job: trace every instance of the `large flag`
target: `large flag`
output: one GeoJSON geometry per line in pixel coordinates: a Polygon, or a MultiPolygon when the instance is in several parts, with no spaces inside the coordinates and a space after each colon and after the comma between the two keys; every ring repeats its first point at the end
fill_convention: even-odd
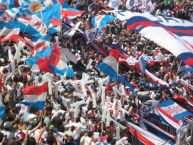
{"type": "Polygon", "coordinates": [[[39,86],[29,86],[25,87],[23,91],[24,99],[21,103],[27,105],[27,106],[31,106],[35,107],[39,109],[44,109],[44,102],[45,102],[48,89],[48,82],[45,83],[39,86]]]}
{"type": "Polygon", "coordinates": [[[152,26],[153,27],[161,27],[175,34],[180,37],[184,40],[193,45],[193,38],[192,40],[193,32],[193,23],[189,21],[183,20],[177,18],[161,16],[154,16],[148,13],[141,13],[125,11],[115,11],[115,13],[116,17],[122,21],[123,21],[127,20],[128,24],[128,29],[132,29],[130,30],[136,29],[139,31],[143,29],[144,28],[152,26]]]}
{"type": "Polygon", "coordinates": [[[53,50],[49,58],[49,65],[51,69],[53,72],[53,73],[57,74],[64,75],[64,72],[65,74],[67,67],[68,69],[67,63],[62,60],[62,58],[60,50],[57,45],[56,45],[53,50]]]}
{"type": "Polygon", "coordinates": [[[106,23],[109,23],[113,22],[115,18],[113,16],[109,15],[98,15],[99,16],[95,16],[93,19],[92,17],[91,24],[92,22],[93,27],[98,28],[98,30],[99,32],[103,30],[102,29],[108,24],[106,23]]]}
{"type": "Polygon", "coordinates": [[[163,144],[165,145],[169,145],[169,143],[161,138],[147,131],[132,123],[128,122],[127,124],[129,128],[129,130],[133,136],[134,136],[141,142],[145,145],[159,145],[163,144]]]}
{"type": "Polygon", "coordinates": [[[114,9],[118,9],[121,4],[122,6],[122,1],[120,0],[110,0],[108,4],[109,7],[114,9]]]}
{"type": "Polygon", "coordinates": [[[193,66],[193,50],[192,46],[193,42],[193,23],[186,21],[174,18],[164,17],[160,16],[156,17],[152,15],[146,13],[140,14],[142,13],[134,13],[127,11],[123,12],[120,11],[115,14],[117,14],[117,18],[123,20],[127,20],[128,24],[128,29],[137,31],[142,34],[142,36],[153,41],[159,45],[166,49],[186,64],[190,66],[193,66]],[[170,40],[170,43],[168,43],[168,40],[170,40]]]}
{"type": "Polygon", "coordinates": [[[158,106],[155,107],[155,110],[163,117],[166,122],[172,126],[177,129],[178,129],[182,126],[187,124],[181,120],[185,119],[184,118],[188,117],[192,117],[193,115],[192,113],[188,111],[184,108],[179,105],[170,99],[167,100],[159,103],[158,106]]]}

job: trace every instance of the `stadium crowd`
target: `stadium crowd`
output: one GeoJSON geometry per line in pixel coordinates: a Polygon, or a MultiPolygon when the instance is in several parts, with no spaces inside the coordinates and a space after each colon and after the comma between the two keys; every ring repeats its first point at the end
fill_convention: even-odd
{"type": "MultiPolygon", "coordinates": [[[[79,29],[69,41],[62,36],[67,29],[65,25],[59,35],[52,35],[51,44],[58,43],[60,48],[67,48],[76,58],[75,62],[68,62],[75,72],[75,76],[71,78],[40,72],[33,71],[26,63],[26,53],[21,51],[22,57],[19,63],[15,60],[14,72],[12,64],[9,59],[9,52],[15,54],[14,42],[8,42],[1,44],[0,53],[1,96],[2,102],[6,108],[5,114],[0,120],[0,144],[5,145],[33,145],[37,144],[58,145],[85,145],[114,144],[121,145],[134,143],[130,137],[130,133],[126,128],[118,131],[116,123],[125,126],[127,121],[137,124],[140,117],[140,108],[146,100],[152,100],[163,101],[168,98],[172,98],[177,95],[182,96],[193,102],[193,97],[192,90],[188,87],[183,85],[180,81],[181,78],[188,80],[189,84],[193,84],[193,78],[192,73],[186,73],[185,75],[178,70],[181,62],[177,59],[169,52],[153,42],[145,38],[138,33],[128,30],[126,23],[116,20],[112,23],[109,23],[95,39],[94,42],[108,54],[109,50],[116,46],[128,55],[121,55],[119,60],[122,60],[131,56],[137,60],[142,53],[149,61],[147,69],[156,76],[169,84],[169,86],[160,86],[157,82],[153,82],[143,74],[137,70],[134,64],[129,65],[121,61],[119,67],[119,74],[132,84],[134,88],[134,93],[127,87],[121,87],[124,85],[117,81],[109,81],[108,77],[100,73],[96,66],[106,57],[95,49],[91,43],[88,44],[81,32],[91,28],[91,19],[98,14],[106,14],[104,7],[109,1],[67,0],[69,5],[77,9],[86,11],[81,17],[74,19],[74,23],[81,21],[79,29]],[[31,106],[26,106],[19,103],[23,98],[23,89],[27,86],[39,84],[46,77],[52,80],[52,89],[46,98],[44,111],[31,106]],[[113,119],[109,121],[105,121],[103,112],[105,109],[102,105],[102,100],[100,96],[101,89],[105,88],[105,97],[106,95],[105,106],[109,108],[110,114],[106,116],[113,119]],[[83,81],[90,81],[91,83],[85,84],[85,92],[82,92],[82,87],[80,83],[74,83],[79,80],[83,81]],[[93,102],[92,94],[95,93],[96,102],[93,102]],[[90,67],[87,66],[91,62],[90,67]]],[[[189,20],[193,14],[193,2],[190,0],[153,0],[154,10],[153,15],[164,15],[189,20]]],[[[132,11],[141,12],[136,7],[132,11]]],[[[127,9],[123,4],[120,9],[127,9]]]]}

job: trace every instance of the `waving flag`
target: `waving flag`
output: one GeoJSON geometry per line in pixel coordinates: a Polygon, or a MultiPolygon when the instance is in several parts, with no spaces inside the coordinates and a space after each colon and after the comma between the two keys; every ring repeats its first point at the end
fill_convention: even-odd
{"type": "Polygon", "coordinates": [[[116,11],[115,13],[116,17],[122,21],[127,20],[128,24],[128,29],[133,30],[133,29],[137,29],[139,31],[146,27],[151,27],[149,26],[156,27],[161,27],[175,34],[180,37],[184,40],[191,44],[193,44],[192,35],[193,37],[193,23],[189,21],[183,20],[177,18],[161,16],[154,16],[148,13],[139,13],[135,12],[135,13],[128,11],[116,11]]]}
{"type": "Polygon", "coordinates": [[[84,12],[85,11],[80,11],[74,8],[72,8],[66,3],[64,3],[62,7],[63,7],[61,11],[61,17],[64,19],[68,19],[66,18],[71,19],[81,16],[84,12]]]}
{"type": "Polygon", "coordinates": [[[120,0],[110,0],[108,4],[109,7],[114,9],[118,9],[121,4],[122,6],[122,1],[120,0]]]}
{"type": "Polygon", "coordinates": [[[74,25],[74,26],[64,33],[64,37],[66,38],[70,38],[74,35],[81,23],[82,22],[79,22],[74,25]]]}
{"type": "Polygon", "coordinates": [[[162,16],[156,17],[149,14],[134,13],[126,11],[124,12],[119,11],[118,13],[117,11],[117,18],[121,19],[122,20],[127,20],[128,24],[128,29],[137,31],[142,34],[142,36],[146,37],[146,38],[151,40],[169,51],[186,64],[190,66],[193,66],[193,48],[191,44],[192,44],[193,39],[190,40],[190,38],[193,38],[193,23],[175,18],[163,17],[162,16]],[[168,43],[168,40],[170,40],[170,43],[168,43]]]}
{"type": "Polygon", "coordinates": [[[143,73],[147,76],[146,77],[150,78],[153,82],[157,82],[161,85],[165,85],[168,86],[169,84],[162,80],[158,78],[147,70],[145,66],[146,61],[145,60],[143,56],[142,55],[139,59],[139,62],[136,63],[136,67],[143,73]]]}
{"type": "Polygon", "coordinates": [[[112,49],[111,48],[111,52],[109,56],[103,59],[103,61],[98,65],[98,69],[103,73],[109,76],[111,79],[116,80],[117,78],[119,65],[118,62],[119,57],[118,57],[120,53],[118,53],[120,52],[112,49]]]}
{"type": "Polygon", "coordinates": [[[128,122],[127,124],[129,128],[129,131],[138,139],[145,145],[159,145],[163,144],[165,145],[169,145],[169,143],[166,143],[168,142],[155,135],[147,131],[132,123],[128,122]]]}
{"type": "Polygon", "coordinates": [[[26,63],[31,66],[34,64],[36,64],[39,59],[43,57],[49,58],[51,54],[53,49],[54,49],[54,46],[53,45],[49,47],[48,48],[37,53],[34,57],[30,58],[29,57],[26,61],[26,63]]]}
{"type": "Polygon", "coordinates": [[[45,83],[39,86],[29,86],[25,87],[23,91],[24,99],[21,103],[28,106],[32,106],[37,108],[40,109],[44,109],[44,102],[45,102],[48,89],[48,82],[45,83]]]}
{"type": "Polygon", "coordinates": [[[65,72],[67,67],[67,63],[65,63],[62,59],[61,55],[60,50],[57,45],[56,45],[53,50],[49,58],[49,65],[53,72],[56,74],[64,75],[65,72]]]}
{"type": "Polygon", "coordinates": [[[130,10],[136,8],[136,7],[140,10],[144,12],[152,12],[154,9],[153,5],[151,1],[152,0],[127,0],[126,5],[126,7],[130,10]]]}
{"type": "Polygon", "coordinates": [[[0,0],[0,15],[1,15],[8,9],[15,7],[15,1],[13,0],[0,0]]]}
{"type": "Polygon", "coordinates": [[[92,22],[93,27],[98,28],[98,30],[99,32],[103,30],[102,29],[108,24],[106,23],[109,23],[113,22],[115,18],[113,16],[109,15],[98,15],[99,16],[95,16],[93,19],[92,17],[91,24],[92,22]]]}
{"type": "Polygon", "coordinates": [[[163,102],[160,102],[156,108],[155,106],[155,110],[163,117],[166,122],[170,124],[174,127],[178,129],[179,128],[183,125],[186,125],[184,124],[186,123],[181,121],[186,117],[188,117],[193,116],[193,114],[182,107],[170,99],[167,100],[163,102]]]}
{"type": "Polygon", "coordinates": [[[91,42],[96,38],[97,34],[97,28],[92,28],[94,29],[86,30],[85,33],[87,41],[87,43],[90,43],[91,42]]]}

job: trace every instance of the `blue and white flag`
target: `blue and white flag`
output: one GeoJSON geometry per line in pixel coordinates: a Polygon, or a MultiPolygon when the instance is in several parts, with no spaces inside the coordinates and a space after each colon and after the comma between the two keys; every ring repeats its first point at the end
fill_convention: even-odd
{"type": "Polygon", "coordinates": [[[113,22],[115,18],[116,17],[114,17],[110,15],[97,15],[99,16],[94,16],[96,17],[92,18],[91,22],[93,26],[93,27],[98,28],[99,33],[101,31],[102,31],[103,28],[109,23],[113,22]]]}
{"type": "Polygon", "coordinates": [[[87,41],[87,43],[89,43],[93,41],[93,39],[94,41],[97,35],[97,30],[98,32],[97,28],[93,28],[93,29],[86,30],[85,33],[87,41]]]}
{"type": "Polygon", "coordinates": [[[152,0],[127,0],[126,5],[126,6],[128,10],[133,10],[131,9],[137,8],[143,12],[152,12],[154,9],[154,7],[151,1],[152,0]]]}
{"type": "Polygon", "coordinates": [[[108,4],[109,7],[114,9],[117,10],[118,9],[121,4],[122,6],[122,1],[120,0],[110,0],[108,4]]]}
{"type": "Polygon", "coordinates": [[[15,1],[13,0],[0,0],[0,17],[3,13],[4,14],[5,11],[14,7],[15,5],[15,1]]]}
{"type": "Polygon", "coordinates": [[[193,72],[193,68],[187,65],[181,61],[180,66],[179,64],[178,72],[186,73],[191,72],[193,72]]]}
{"type": "Polygon", "coordinates": [[[70,38],[74,35],[81,23],[82,22],[79,22],[74,25],[74,26],[64,33],[64,37],[66,38],[70,38]]]}

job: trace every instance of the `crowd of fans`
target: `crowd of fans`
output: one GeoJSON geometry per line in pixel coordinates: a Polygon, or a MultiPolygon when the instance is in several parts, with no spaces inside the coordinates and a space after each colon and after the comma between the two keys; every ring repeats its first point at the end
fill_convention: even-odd
{"type": "MultiPolygon", "coordinates": [[[[0,52],[0,70],[2,91],[1,95],[2,101],[6,108],[5,116],[0,119],[0,144],[9,145],[33,145],[37,144],[60,145],[98,145],[103,143],[105,145],[112,144],[127,144],[132,143],[129,137],[129,133],[127,129],[121,130],[119,139],[117,138],[116,131],[116,124],[112,121],[108,124],[102,120],[102,113],[104,109],[101,104],[101,98],[99,94],[100,82],[107,78],[98,71],[97,66],[105,57],[91,45],[87,43],[85,39],[79,31],[69,40],[65,40],[62,35],[66,30],[65,26],[59,36],[58,45],[62,48],[67,48],[77,57],[77,63],[69,62],[75,72],[75,78],[63,78],[57,75],[52,75],[52,94],[47,96],[44,110],[39,110],[34,107],[29,107],[19,103],[23,99],[23,95],[22,91],[24,87],[33,85],[42,81],[44,73],[40,72],[32,72],[30,67],[25,62],[25,53],[22,52],[22,58],[20,62],[15,61],[15,72],[11,71],[11,64],[8,55],[8,50],[11,49],[11,53],[15,54],[15,49],[12,42],[7,42],[1,45],[0,52]],[[85,95],[86,104],[79,105],[78,108],[72,106],[73,103],[82,101],[81,96],[74,95],[74,91],[82,94],[81,89],[81,85],[70,83],[77,80],[83,80],[87,77],[93,82],[88,85],[92,88],[96,96],[96,107],[93,103],[91,93],[86,84],[86,97],[85,95]],[[90,60],[93,60],[90,68],[86,67],[90,60]],[[118,142],[122,137],[123,141],[119,143],[118,142]],[[57,84],[58,80],[64,80],[57,84]]],[[[128,120],[137,124],[137,119],[130,115],[133,113],[140,116],[139,112],[141,104],[150,99],[162,101],[175,95],[181,95],[193,102],[193,96],[192,92],[189,88],[182,85],[179,81],[180,77],[188,80],[190,84],[193,84],[192,73],[183,74],[178,71],[178,67],[180,63],[175,57],[164,49],[137,33],[128,30],[126,24],[116,19],[116,21],[107,25],[103,30],[101,35],[96,38],[95,43],[108,54],[110,46],[115,45],[125,52],[136,59],[143,54],[154,60],[158,53],[162,63],[156,62],[147,66],[150,71],[159,78],[169,83],[170,87],[161,86],[147,78],[133,66],[129,66],[123,63],[119,67],[119,73],[125,77],[134,87],[135,95],[127,88],[122,89],[122,84],[115,81],[111,82],[108,80],[104,82],[103,86],[105,86],[106,105],[115,103],[114,107],[110,112],[110,116],[122,125],[128,120]],[[122,94],[115,94],[112,87],[116,87],[122,94]],[[123,112],[121,108],[125,109],[128,115],[123,117],[123,112]],[[140,95],[140,92],[149,92],[144,95],[140,95]]],[[[193,10],[193,2],[189,0],[170,0],[166,1],[158,0],[152,0],[155,7],[153,15],[165,15],[189,20],[193,10]]],[[[75,23],[82,20],[79,30],[83,31],[91,28],[91,18],[99,14],[107,14],[103,11],[103,7],[96,1],[90,1],[86,0],[82,1],[72,0],[67,0],[70,6],[87,11],[80,17],[75,19],[75,23]]],[[[52,36],[51,43],[57,42],[56,36],[52,36]]],[[[105,5],[109,1],[100,1],[105,5]]],[[[128,56],[120,56],[121,60],[128,56]]],[[[124,5],[120,8],[127,9],[124,5]]],[[[132,11],[139,11],[137,8],[132,11]]]]}

